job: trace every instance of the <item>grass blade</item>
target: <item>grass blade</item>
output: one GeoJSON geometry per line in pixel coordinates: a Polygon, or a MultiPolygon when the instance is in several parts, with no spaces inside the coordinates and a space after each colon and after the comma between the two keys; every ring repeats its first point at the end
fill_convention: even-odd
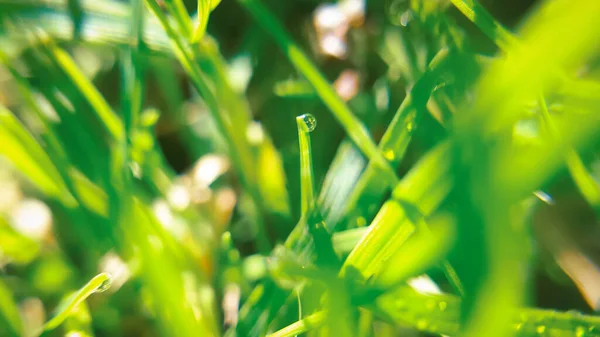
{"type": "Polygon", "coordinates": [[[47,53],[64,72],[87,100],[92,107],[97,116],[108,133],[114,140],[121,141],[124,137],[121,121],[114,112],[108,103],[93,84],[85,76],[71,57],[65,51],[58,47],[54,41],[47,34],[42,34],[39,38],[42,46],[46,49],[47,53]]]}
{"type": "MultiPolygon", "coordinates": [[[[247,143],[243,137],[244,135],[234,132],[231,122],[226,119],[221,112],[216,98],[212,91],[208,86],[197,63],[194,60],[193,52],[173,29],[170,25],[165,15],[156,0],[145,0],[147,6],[159,21],[171,40],[178,59],[188,74],[195,87],[204,99],[216,123],[219,130],[226,140],[230,157],[239,174],[243,185],[249,193],[255,205],[260,208],[260,192],[255,188],[253,159],[251,158],[247,143]]],[[[259,215],[254,221],[259,222],[256,238],[261,251],[268,252],[270,245],[267,239],[265,226],[259,215]]]]}
{"type": "MultiPolygon", "coordinates": [[[[414,131],[418,124],[419,117],[422,113],[431,94],[448,59],[448,50],[441,50],[433,59],[424,75],[418,80],[400,106],[385,132],[378,147],[393,167],[397,167],[404,155],[412,137],[414,131]]],[[[365,171],[356,184],[355,188],[349,197],[346,209],[351,224],[367,221],[359,221],[360,218],[366,219],[370,218],[369,210],[375,208],[387,188],[379,178],[380,168],[374,163],[370,162],[365,171]]]]}
{"type": "Polygon", "coordinates": [[[17,305],[14,300],[12,294],[10,290],[1,277],[0,280],[0,321],[6,328],[5,332],[11,336],[22,336],[22,325],[17,305]]]}
{"type": "Polygon", "coordinates": [[[268,335],[268,337],[293,337],[303,333],[305,333],[324,324],[327,317],[327,313],[322,311],[310,315],[278,331],[268,335]]]}
{"type": "Polygon", "coordinates": [[[93,278],[85,285],[75,293],[64,300],[57,308],[56,313],[43,327],[43,331],[49,331],[54,329],[60,325],[71,313],[75,307],[85,300],[94,293],[106,291],[110,286],[112,282],[112,279],[110,275],[102,272],[93,278]]]}
{"type": "Polygon", "coordinates": [[[0,138],[4,141],[4,146],[0,147],[0,154],[8,158],[16,168],[20,171],[39,188],[42,192],[59,200],[65,204],[72,207],[76,204],[65,183],[58,171],[44,150],[33,137],[8,109],[0,105],[0,138]]]}
{"type": "Polygon", "coordinates": [[[483,33],[493,41],[501,48],[505,50],[512,46],[517,42],[510,32],[500,24],[494,20],[488,11],[475,0],[451,0],[452,4],[464,15],[479,28],[481,29],[483,33]]]}
{"type": "Polygon", "coordinates": [[[308,213],[314,208],[314,177],[312,163],[312,158],[310,134],[316,127],[316,120],[314,116],[310,114],[307,114],[296,117],[296,121],[298,130],[300,155],[301,187],[301,213],[303,217],[307,217],[308,213]]]}
{"type": "MultiPolygon", "coordinates": [[[[595,180],[587,170],[582,160],[577,153],[571,148],[565,148],[565,161],[570,174],[577,187],[590,206],[593,208],[597,216],[600,216],[600,188],[595,180]]],[[[551,142],[560,143],[561,141],[561,137],[550,115],[545,99],[540,95],[539,100],[540,111],[541,118],[548,131],[551,138],[551,142]]]]}
{"type": "Polygon", "coordinates": [[[351,111],[316,67],[287,34],[285,29],[269,11],[257,0],[238,0],[254,16],[259,25],[272,36],[277,44],[293,65],[308,81],[322,100],[345,130],[350,138],[369,160],[381,168],[383,178],[390,184],[395,184],[398,180],[394,171],[377,148],[367,129],[351,111]]]}

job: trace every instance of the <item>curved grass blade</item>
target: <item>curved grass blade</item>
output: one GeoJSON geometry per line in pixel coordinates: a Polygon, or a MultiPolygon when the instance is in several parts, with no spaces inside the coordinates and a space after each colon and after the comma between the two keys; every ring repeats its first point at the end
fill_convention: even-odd
{"type": "Polygon", "coordinates": [[[57,306],[56,314],[43,326],[42,331],[43,332],[52,330],[59,326],[71,313],[76,306],[87,299],[91,295],[94,293],[106,291],[110,286],[112,282],[112,276],[106,273],[101,273],[94,277],[90,281],[74,294],[68,297],[57,306]]]}
{"type": "Polygon", "coordinates": [[[9,159],[16,168],[20,171],[42,191],[46,194],[56,198],[68,206],[72,206],[76,205],[76,201],[70,193],[64,181],[49,157],[42,147],[37,142],[34,138],[8,109],[0,104],[0,138],[4,142],[0,148],[0,154],[9,159]]]}
{"type": "MultiPolygon", "coordinates": [[[[600,188],[595,180],[587,170],[582,160],[574,149],[570,148],[562,149],[565,153],[565,161],[570,174],[577,187],[590,206],[594,209],[596,216],[600,216],[600,188]]],[[[560,144],[561,136],[558,132],[550,114],[544,97],[540,95],[539,99],[540,113],[543,122],[548,130],[551,141],[560,144]]]]}
{"type": "MultiPolygon", "coordinates": [[[[429,65],[428,69],[413,87],[398,109],[380,141],[379,148],[393,167],[397,167],[404,155],[419,121],[421,115],[442,71],[448,63],[448,50],[439,51],[429,65]]],[[[369,219],[372,215],[372,209],[380,202],[382,196],[386,190],[384,183],[379,179],[380,169],[375,163],[370,162],[358,181],[355,188],[349,197],[346,208],[347,220],[351,222],[351,226],[360,222],[366,225],[366,220],[360,221],[359,219],[369,219]]]]}
{"type": "Polygon", "coordinates": [[[272,36],[277,44],[292,64],[306,79],[312,86],[323,102],[342,126],[350,138],[366,157],[381,168],[382,179],[392,186],[397,183],[398,179],[395,172],[378,149],[365,126],[361,122],[351,111],[346,104],[339,96],[317,68],[291,38],[282,25],[259,0],[238,0],[252,14],[259,25],[272,36]]]}

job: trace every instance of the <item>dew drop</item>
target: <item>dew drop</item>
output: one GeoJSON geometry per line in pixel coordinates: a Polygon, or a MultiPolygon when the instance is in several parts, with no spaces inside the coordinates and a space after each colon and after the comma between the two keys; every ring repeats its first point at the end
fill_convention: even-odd
{"type": "Polygon", "coordinates": [[[427,300],[425,304],[427,310],[432,311],[435,309],[436,305],[435,301],[433,300],[427,300]]]}
{"type": "Polygon", "coordinates": [[[586,331],[585,327],[579,326],[578,326],[575,331],[575,336],[578,337],[585,337],[586,335],[586,331]]]}
{"type": "Polygon", "coordinates": [[[108,275],[108,278],[101,283],[96,289],[95,292],[99,293],[108,290],[111,286],[113,281],[112,276],[108,275]]]}
{"type": "Polygon", "coordinates": [[[306,126],[308,132],[310,132],[314,131],[317,125],[317,121],[315,117],[311,114],[303,114],[305,115],[301,115],[300,117],[304,122],[306,126]]]}
{"type": "Polygon", "coordinates": [[[407,10],[401,15],[400,20],[400,24],[405,27],[407,27],[409,23],[412,19],[413,15],[411,10],[407,10]]]}
{"type": "Polygon", "coordinates": [[[428,321],[424,319],[419,319],[416,324],[417,329],[422,331],[426,329],[427,329],[428,325],[428,321]]]}
{"type": "Polygon", "coordinates": [[[523,327],[523,323],[519,323],[515,325],[515,329],[516,331],[520,331],[523,327]]]}
{"type": "Polygon", "coordinates": [[[545,203],[549,205],[554,205],[554,199],[550,195],[543,191],[539,190],[537,191],[535,191],[534,194],[538,199],[545,203]]]}
{"type": "Polygon", "coordinates": [[[412,132],[414,128],[414,123],[412,122],[410,122],[406,124],[406,128],[408,132],[412,132]]]}

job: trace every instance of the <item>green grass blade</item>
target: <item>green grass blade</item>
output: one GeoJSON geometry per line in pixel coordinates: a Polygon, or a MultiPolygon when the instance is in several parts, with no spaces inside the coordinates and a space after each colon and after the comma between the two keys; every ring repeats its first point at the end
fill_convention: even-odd
{"type": "MultiPolygon", "coordinates": [[[[239,175],[243,185],[249,193],[254,203],[257,207],[261,207],[260,193],[255,186],[255,180],[253,160],[246,141],[243,134],[234,132],[232,124],[225,117],[219,109],[219,105],[215,96],[207,84],[198,65],[194,60],[193,49],[189,48],[168,22],[167,18],[158,4],[155,0],[145,0],[146,5],[158,20],[170,39],[178,59],[186,71],[195,87],[202,96],[206,103],[214,119],[219,130],[225,139],[227,144],[230,157],[239,175]]],[[[267,239],[265,226],[259,215],[255,220],[258,224],[258,231],[256,238],[261,251],[265,252],[269,251],[270,244],[267,239]]]]}
{"type": "Polygon", "coordinates": [[[451,0],[452,4],[464,15],[480,29],[487,36],[501,48],[505,50],[512,46],[517,42],[510,32],[495,20],[486,9],[477,2],[477,0],[451,0]]]}
{"type": "Polygon", "coordinates": [[[87,299],[93,293],[106,291],[110,286],[112,282],[112,279],[110,275],[105,273],[101,273],[96,276],[74,294],[65,299],[57,308],[56,313],[43,327],[43,331],[49,331],[54,329],[60,325],[71,313],[76,306],[87,299]]]}
{"type": "MultiPolygon", "coordinates": [[[[570,174],[577,187],[590,206],[593,208],[597,216],[600,216],[600,188],[595,180],[587,170],[582,160],[577,153],[571,148],[565,148],[565,160],[570,174]]],[[[539,100],[540,111],[543,122],[547,129],[552,142],[560,143],[562,137],[559,133],[550,115],[545,99],[540,95],[539,100]]]]}
{"type": "Polygon", "coordinates": [[[197,15],[198,17],[195,29],[192,38],[192,43],[199,42],[204,36],[208,22],[208,19],[211,11],[219,4],[221,0],[198,0],[197,11],[197,15]]]}
{"type": "MultiPolygon", "coordinates": [[[[377,298],[374,309],[375,315],[403,326],[410,326],[416,329],[427,333],[453,336],[459,334],[460,330],[459,322],[463,303],[459,297],[445,294],[423,294],[405,286],[402,286],[388,292],[377,298]]],[[[519,336],[538,336],[547,334],[567,337],[598,336],[598,328],[600,328],[600,317],[582,314],[575,311],[562,312],[552,310],[532,308],[521,308],[510,311],[510,333],[519,336]]]]}
{"type": "Polygon", "coordinates": [[[310,315],[284,328],[273,333],[268,335],[268,337],[293,337],[319,327],[323,325],[327,317],[327,312],[321,311],[310,315]]]}
{"type": "Polygon", "coordinates": [[[10,290],[4,281],[2,277],[0,277],[0,321],[4,327],[3,328],[4,333],[5,332],[10,336],[22,336],[22,324],[17,305],[14,300],[12,294],[10,290]],[[7,330],[4,330],[5,326],[7,330]]]}
{"type": "MultiPolygon", "coordinates": [[[[530,167],[523,167],[516,161],[515,148],[504,138],[511,133],[514,123],[520,118],[518,110],[524,103],[531,101],[557,83],[558,79],[549,69],[572,69],[583,65],[598,52],[594,45],[598,34],[589,30],[600,10],[600,4],[595,1],[575,3],[567,1],[551,1],[542,6],[523,26],[522,44],[511,46],[505,58],[495,61],[486,71],[476,86],[477,98],[470,104],[464,104],[462,110],[469,112],[457,117],[454,130],[456,149],[454,156],[456,182],[461,184],[455,187],[458,222],[457,258],[463,261],[469,260],[463,271],[466,297],[461,316],[464,336],[505,336],[510,332],[511,312],[524,303],[526,284],[520,274],[527,257],[522,211],[515,207],[525,194],[533,193],[555,170],[557,165],[548,165],[536,155],[527,158],[530,167]],[[530,181],[523,181],[525,174],[538,176],[530,181]],[[488,318],[495,317],[492,324],[488,318]],[[550,48],[556,52],[548,54],[550,48]],[[567,32],[565,26],[571,27],[567,32]]],[[[591,131],[599,127],[598,122],[572,129],[591,131]]],[[[535,149],[541,156],[555,157],[559,151],[542,151],[535,149]]],[[[581,132],[580,137],[588,136],[590,142],[595,138],[589,132],[581,132]]]]}
{"type": "Polygon", "coordinates": [[[5,52],[0,49],[0,61],[9,71],[17,83],[19,91],[26,103],[34,113],[36,118],[41,122],[42,126],[41,136],[46,143],[51,156],[54,158],[54,161],[66,161],[66,153],[56,133],[56,129],[51,124],[41,110],[34,97],[35,90],[30,86],[28,82],[19,72],[14,66],[10,59],[5,52]]]}
{"type": "Polygon", "coordinates": [[[95,113],[111,137],[118,142],[124,139],[124,135],[121,121],[112,109],[108,103],[95,86],[91,82],[81,71],[69,54],[57,46],[50,36],[44,34],[39,37],[41,44],[46,50],[51,59],[60,67],[85,98],[92,107],[95,113]]]}
{"type": "MultiPolygon", "coordinates": [[[[490,14],[475,0],[452,0],[452,2],[466,17],[474,23],[491,39],[500,47],[504,50],[508,50],[510,46],[515,46],[518,42],[516,38],[506,29],[496,22],[490,14]]],[[[598,215],[600,213],[600,188],[586,168],[578,154],[570,148],[565,155],[565,160],[570,173],[576,185],[586,200],[598,215]]],[[[560,137],[556,133],[544,97],[539,97],[539,103],[542,117],[553,137],[560,137]]],[[[578,95],[578,93],[571,93],[571,95],[578,95]]],[[[562,79],[567,81],[569,79],[562,79]]]]}
{"type": "MultiPolygon", "coordinates": [[[[421,115],[430,96],[448,59],[448,50],[442,50],[434,57],[425,73],[415,84],[398,109],[382,138],[379,148],[393,167],[397,167],[405,153],[421,115]]],[[[374,208],[380,201],[386,187],[379,178],[381,168],[371,161],[356,184],[355,188],[349,197],[346,211],[352,224],[358,223],[360,218],[370,218],[369,210],[374,208]]]]}
{"type": "Polygon", "coordinates": [[[316,120],[314,116],[310,114],[307,114],[296,117],[296,121],[298,130],[299,141],[300,161],[301,183],[301,213],[304,218],[314,208],[314,178],[312,160],[312,155],[310,134],[316,127],[316,120]]]}
{"type": "Polygon", "coordinates": [[[25,128],[9,110],[0,105],[0,137],[3,141],[3,146],[0,147],[0,154],[9,159],[15,167],[25,175],[30,180],[43,192],[48,195],[56,198],[68,206],[74,206],[76,203],[72,196],[69,192],[65,183],[58,171],[45,151],[25,128]]]}
{"type": "Polygon", "coordinates": [[[131,133],[138,125],[142,108],[144,85],[143,87],[144,77],[144,64],[145,60],[140,57],[140,46],[143,42],[143,36],[144,8],[142,0],[133,0],[131,8],[132,13],[131,17],[130,38],[133,44],[125,50],[122,60],[123,66],[123,71],[122,79],[123,85],[121,101],[123,113],[123,119],[126,133],[131,137],[131,133]]]}
{"type": "Polygon", "coordinates": [[[380,272],[387,262],[380,259],[382,257],[390,258],[395,253],[416,229],[416,225],[424,217],[430,216],[448,194],[452,184],[448,159],[451,153],[451,142],[446,142],[439,145],[424,157],[401,181],[392,193],[392,199],[386,202],[369,228],[368,232],[354,248],[344,263],[343,274],[348,267],[353,267],[357,269],[367,278],[380,272]],[[384,216],[384,212],[391,212],[390,216],[384,216]]]}
{"type": "Polygon", "coordinates": [[[312,86],[321,99],[345,130],[348,135],[366,157],[381,168],[383,178],[390,184],[396,184],[398,179],[395,173],[378,149],[365,126],[360,121],[351,111],[316,67],[304,53],[292,40],[285,29],[269,11],[257,0],[240,0],[239,2],[252,14],[259,25],[272,36],[277,44],[298,72],[304,76],[312,86]]]}

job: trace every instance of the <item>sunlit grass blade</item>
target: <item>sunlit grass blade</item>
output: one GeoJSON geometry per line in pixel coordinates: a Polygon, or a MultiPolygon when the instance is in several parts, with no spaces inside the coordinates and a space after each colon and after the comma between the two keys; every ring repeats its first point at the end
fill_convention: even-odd
{"type": "Polygon", "coordinates": [[[409,278],[418,276],[426,272],[441,261],[443,261],[455,240],[455,220],[448,214],[436,214],[424,224],[424,219],[418,223],[418,229],[414,235],[391,256],[386,262],[390,267],[382,269],[380,273],[373,278],[373,283],[386,288],[405,281],[409,278]]]}
{"type": "Polygon", "coordinates": [[[4,280],[0,276],[0,322],[3,327],[2,330],[9,336],[22,336],[22,324],[17,305],[14,300],[10,288],[5,284],[4,280]]]}
{"type": "Polygon", "coordinates": [[[109,274],[101,273],[96,276],[74,294],[68,297],[62,302],[58,306],[54,315],[43,327],[43,331],[49,331],[54,329],[60,325],[71,313],[76,306],[87,299],[93,293],[106,291],[110,286],[112,282],[112,278],[109,274]]]}
{"type": "MultiPolygon", "coordinates": [[[[452,0],[452,3],[470,20],[474,23],[491,39],[500,47],[507,51],[511,45],[513,46],[518,43],[517,39],[511,35],[511,33],[494,20],[492,16],[475,0],[452,0]]],[[[594,209],[597,214],[600,214],[600,189],[585,167],[582,160],[577,153],[572,150],[566,150],[565,159],[570,173],[573,179],[583,196],[594,209]]],[[[555,129],[552,123],[544,97],[540,97],[538,100],[543,119],[553,137],[559,137],[556,133],[555,129]]],[[[572,92],[571,95],[579,95],[579,93],[572,92]]]]}
{"type": "MultiPolygon", "coordinates": [[[[600,216],[600,188],[595,180],[587,170],[580,156],[571,148],[565,148],[565,159],[567,167],[572,178],[582,195],[594,210],[597,216],[600,216]]],[[[562,138],[557,129],[548,110],[548,107],[544,98],[540,95],[539,100],[540,114],[551,138],[551,142],[560,142],[562,138]]]]}
{"type": "MultiPolygon", "coordinates": [[[[393,167],[397,167],[404,155],[419,121],[430,95],[439,79],[440,75],[448,60],[448,50],[441,50],[432,60],[425,74],[415,84],[398,109],[386,130],[378,147],[393,167]]],[[[379,203],[386,188],[385,183],[379,179],[380,167],[371,161],[356,184],[355,188],[349,197],[346,211],[350,216],[351,226],[360,219],[370,218],[369,212],[379,203]]]]}
{"type": "Polygon", "coordinates": [[[303,333],[305,333],[324,324],[327,317],[327,313],[322,311],[310,315],[284,328],[273,333],[268,335],[268,337],[293,337],[303,333]]]}
{"type": "Polygon", "coordinates": [[[208,19],[211,11],[219,4],[221,0],[198,0],[197,10],[197,14],[198,18],[197,20],[195,29],[192,38],[192,42],[196,42],[200,41],[203,37],[205,33],[208,22],[208,19]]]}
{"type": "Polygon", "coordinates": [[[40,108],[34,97],[35,90],[31,87],[27,81],[14,66],[12,61],[5,52],[0,49],[0,61],[9,71],[15,80],[20,93],[28,107],[34,112],[35,116],[42,124],[42,130],[40,135],[48,148],[48,151],[54,162],[60,161],[63,165],[66,160],[66,153],[56,133],[56,129],[51,124],[40,108]]]}
{"type": "Polygon", "coordinates": [[[0,153],[11,161],[13,165],[37,186],[40,190],[48,195],[56,198],[66,205],[73,206],[77,203],[70,194],[64,181],[54,165],[48,155],[32,136],[11,112],[4,107],[0,105],[0,135],[4,145],[0,147],[0,153]]]}
{"type": "Polygon", "coordinates": [[[316,92],[344,129],[350,138],[363,153],[370,160],[381,168],[382,176],[389,184],[395,184],[398,180],[397,176],[378,149],[365,126],[361,122],[351,111],[316,67],[304,53],[292,40],[285,29],[259,0],[238,0],[255,18],[258,24],[273,37],[279,47],[299,73],[303,75],[313,87],[316,92]]]}
{"type": "MultiPolygon", "coordinates": [[[[401,286],[378,297],[373,308],[376,316],[403,326],[409,326],[421,331],[428,333],[453,336],[458,334],[460,330],[459,322],[462,303],[459,297],[445,294],[422,294],[406,286],[401,286]]],[[[600,317],[582,314],[575,311],[561,312],[552,310],[532,308],[518,308],[508,313],[510,317],[510,333],[519,336],[536,336],[548,334],[572,337],[589,336],[597,336],[600,325],[600,317]]]]}
{"type": "MultiPolygon", "coordinates": [[[[333,231],[338,230],[341,220],[346,215],[346,205],[350,196],[354,190],[356,183],[360,176],[365,166],[365,160],[357,148],[348,140],[344,140],[338,148],[335,156],[327,172],[320,191],[318,201],[326,221],[329,230],[333,231]]],[[[358,227],[366,225],[366,219],[361,219],[362,223],[358,227]]]]}
{"type": "Polygon", "coordinates": [[[144,18],[144,8],[142,0],[133,0],[131,6],[132,16],[131,14],[130,37],[132,44],[123,54],[123,70],[122,81],[123,85],[121,101],[123,113],[123,120],[126,133],[130,136],[132,130],[138,126],[139,120],[142,108],[143,94],[144,88],[143,84],[144,80],[144,66],[145,60],[140,57],[140,46],[143,42],[144,18]]]}
{"type": "Polygon", "coordinates": [[[293,80],[292,79],[281,81],[276,83],[273,89],[275,95],[282,97],[317,97],[317,96],[313,88],[309,83],[305,81],[293,80]]]}
{"type": "MultiPolygon", "coordinates": [[[[243,185],[250,195],[256,207],[261,207],[260,194],[255,185],[255,180],[253,161],[246,141],[243,134],[234,132],[231,121],[227,120],[219,108],[219,104],[213,92],[206,82],[193,54],[193,50],[186,44],[172,27],[156,0],[145,0],[146,5],[158,20],[170,39],[178,59],[189,76],[195,87],[202,96],[219,130],[225,139],[231,159],[239,175],[243,185]]],[[[265,225],[259,214],[254,220],[258,223],[258,232],[256,236],[257,243],[262,251],[266,252],[269,250],[270,244],[267,239],[265,225]]]]}
{"type": "MultiPolygon", "coordinates": [[[[553,1],[544,4],[524,25],[522,31],[522,44],[510,46],[506,58],[496,60],[486,71],[476,85],[477,96],[471,104],[464,103],[461,109],[468,112],[457,117],[453,135],[456,142],[454,157],[455,193],[457,204],[458,228],[457,259],[471,261],[463,270],[466,297],[461,316],[464,336],[507,336],[510,332],[511,314],[515,308],[524,305],[526,284],[524,278],[520,276],[527,257],[523,210],[515,207],[525,193],[531,193],[540,187],[539,183],[547,179],[557,166],[545,165],[536,157],[528,157],[527,161],[532,167],[520,166],[521,162],[515,161],[515,149],[506,139],[519,116],[518,107],[535,99],[539,93],[550,89],[558,80],[549,69],[571,69],[580,66],[596,54],[595,42],[598,36],[589,30],[600,10],[600,4],[596,2],[580,3],[565,1],[553,1]],[[523,177],[526,172],[540,177],[527,182],[517,177],[523,177]],[[507,172],[518,173],[510,178],[507,172]],[[568,31],[563,30],[565,26],[571,27],[568,31]],[[492,324],[489,317],[495,317],[492,324]],[[549,54],[550,49],[557,51],[549,54]]],[[[547,152],[536,149],[539,155],[550,156],[557,151],[547,152]]],[[[590,131],[594,129],[594,125],[577,128],[590,131]]]]}
{"type": "Polygon", "coordinates": [[[479,4],[477,0],[451,0],[452,4],[473,23],[482,30],[482,32],[503,49],[507,49],[517,42],[510,32],[495,20],[485,8],[479,4]]]}
{"type": "Polygon", "coordinates": [[[342,272],[349,267],[355,268],[367,278],[379,272],[385,265],[386,261],[380,259],[384,257],[389,258],[394,254],[416,229],[416,225],[420,219],[429,215],[437,208],[447,195],[452,185],[449,164],[447,159],[450,154],[451,146],[450,142],[446,142],[439,145],[429,153],[405,176],[392,193],[392,199],[386,202],[369,228],[368,232],[354,248],[346,260],[342,272]],[[383,213],[391,213],[385,217],[383,213]]]}
{"type": "Polygon", "coordinates": [[[121,220],[123,224],[128,225],[125,233],[126,240],[137,247],[137,252],[141,262],[141,275],[147,288],[151,292],[153,299],[153,307],[163,328],[176,336],[190,336],[201,330],[205,336],[219,336],[215,311],[215,299],[214,290],[207,285],[206,275],[200,270],[192,270],[186,269],[190,262],[186,253],[174,238],[168,234],[145,203],[137,198],[123,199],[121,220]],[[160,244],[154,243],[144,238],[151,237],[159,240],[160,244]]]}
{"type": "Polygon", "coordinates": [[[121,121],[112,109],[108,103],[95,86],[91,82],[81,71],[70,55],[58,46],[52,38],[44,33],[40,33],[39,37],[42,46],[45,48],[48,54],[53,60],[64,72],[85,98],[92,107],[99,120],[101,121],[103,126],[112,138],[117,141],[121,141],[124,137],[121,121]]]}
{"type": "Polygon", "coordinates": [[[314,176],[313,172],[311,142],[309,133],[313,131],[316,127],[317,122],[314,116],[310,114],[307,114],[296,117],[296,121],[298,130],[300,155],[301,191],[301,212],[303,217],[307,216],[314,206],[314,176]]]}

